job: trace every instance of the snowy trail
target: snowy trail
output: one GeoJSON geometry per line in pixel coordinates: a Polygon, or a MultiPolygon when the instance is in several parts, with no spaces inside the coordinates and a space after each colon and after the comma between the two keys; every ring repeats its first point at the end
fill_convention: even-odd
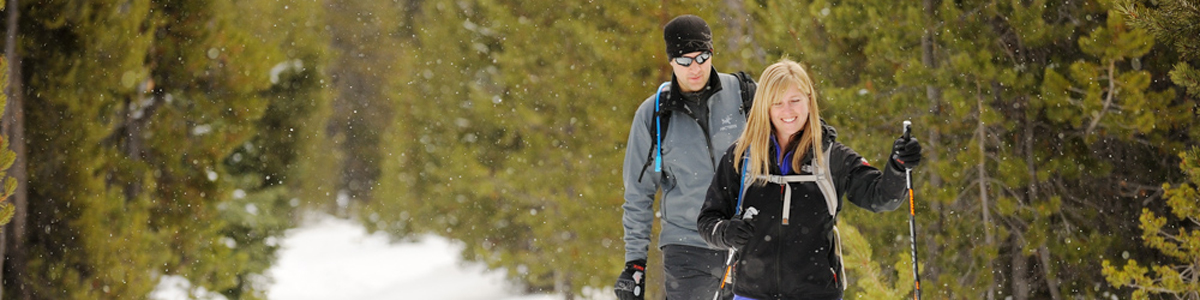
{"type": "Polygon", "coordinates": [[[462,247],[438,236],[424,236],[415,244],[391,244],[382,233],[368,235],[362,227],[352,222],[327,216],[320,216],[287,233],[276,265],[267,273],[276,280],[268,293],[269,299],[288,300],[327,299],[441,299],[454,300],[497,299],[528,300],[555,299],[549,295],[535,296],[518,296],[511,292],[501,273],[487,271],[481,265],[461,265],[457,256],[462,247]]]}
{"type": "MultiPolygon", "coordinates": [[[[369,234],[355,222],[334,218],[326,214],[309,218],[299,227],[289,230],[282,242],[278,261],[266,274],[275,280],[267,290],[268,299],[277,300],[355,299],[369,300],[378,299],[511,300],[562,300],[562,295],[519,295],[504,281],[502,273],[485,269],[482,265],[461,263],[458,258],[461,247],[444,238],[431,235],[423,237],[416,243],[391,244],[383,233],[369,234]]],[[[186,299],[186,281],[176,277],[165,277],[151,298],[163,300],[186,299]]]]}

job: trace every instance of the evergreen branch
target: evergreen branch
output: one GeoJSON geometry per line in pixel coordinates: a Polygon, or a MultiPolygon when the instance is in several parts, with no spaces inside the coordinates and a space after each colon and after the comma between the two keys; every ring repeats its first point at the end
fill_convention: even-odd
{"type": "Polygon", "coordinates": [[[1147,196],[1145,200],[1142,201],[1143,205],[1147,205],[1150,203],[1160,199],[1163,194],[1164,194],[1164,190],[1160,189],[1156,189],[1154,193],[1148,196],[1147,196]]]}
{"type": "Polygon", "coordinates": [[[1179,6],[1179,8],[1185,9],[1190,11],[1194,14],[1200,14],[1200,6],[1196,5],[1190,1],[1184,0],[1174,1],[1168,2],[1179,6]]]}
{"type": "Polygon", "coordinates": [[[1144,206],[1152,200],[1162,195],[1165,191],[1161,186],[1151,185],[1123,180],[1116,185],[1121,188],[1119,196],[1131,198],[1147,197],[1147,199],[1142,201],[1144,206]],[[1143,196],[1146,191],[1153,191],[1153,193],[1148,196],[1143,196]]]}
{"type": "Polygon", "coordinates": [[[1178,244],[1182,244],[1186,242],[1185,241],[1181,239],[1176,235],[1171,234],[1164,231],[1160,231],[1159,234],[1160,236],[1164,237],[1168,240],[1172,241],[1178,244]]]}
{"type": "MultiPolygon", "coordinates": [[[[1051,181],[1056,189],[1057,194],[1062,195],[1065,203],[1069,203],[1078,206],[1083,206],[1088,211],[1100,211],[1102,208],[1094,202],[1085,200],[1074,196],[1074,194],[1064,192],[1069,190],[1065,185],[1060,177],[1055,180],[1051,181]]],[[[1083,215],[1082,210],[1062,210],[1064,215],[1075,219],[1088,220],[1089,217],[1083,215]]],[[[1065,220],[1069,218],[1064,218],[1065,220]]]]}
{"type": "Polygon", "coordinates": [[[1108,79],[1109,87],[1107,96],[1103,106],[1099,113],[1092,121],[1085,132],[1087,135],[1091,135],[1093,131],[1106,113],[1111,105],[1115,96],[1119,91],[1119,87],[1116,86],[1115,67],[1116,60],[1109,60],[1108,73],[1108,79]]]}
{"type": "Polygon", "coordinates": [[[1184,87],[1188,94],[1200,96],[1200,80],[1195,76],[1199,76],[1194,68],[1186,62],[1180,62],[1175,65],[1173,69],[1169,74],[1171,78],[1175,83],[1184,87]]]}
{"type": "MultiPolygon", "coordinates": [[[[994,186],[999,186],[1001,191],[1009,195],[1015,199],[1022,199],[1018,193],[1015,189],[1010,188],[1006,185],[999,179],[994,177],[988,177],[990,183],[994,186]]],[[[1021,203],[1024,208],[1029,206],[1025,203],[1021,203]]]]}
{"type": "Polygon", "coordinates": [[[1082,106],[1082,100],[1069,97],[1065,97],[1065,101],[1070,104],[1074,106],[1082,106]]]}
{"type": "Polygon", "coordinates": [[[1062,227],[1065,232],[1075,232],[1073,228],[1077,227],[1073,225],[1070,220],[1071,220],[1070,216],[1074,216],[1077,218],[1079,217],[1076,215],[1071,215],[1069,210],[1064,209],[1059,211],[1058,213],[1063,216],[1059,221],[1063,224],[1062,227]]]}
{"type": "Polygon", "coordinates": [[[1195,270],[1192,265],[1177,265],[1179,266],[1174,266],[1174,269],[1181,275],[1179,276],[1185,278],[1189,276],[1187,275],[1195,274],[1195,270]]]}
{"type": "MultiPolygon", "coordinates": [[[[960,193],[954,198],[954,202],[958,202],[964,199],[965,195],[969,192],[973,191],[973,189],[967,189],[963,188],[965,189],[961,189],[960,193]]],[[[975,186],[979,181],[979,179],[975,179],[965,186],[975,186]]],[[[964,176],[970,176],[970,174],[973,174],[971,170],[967,170],[968,174],[964,174],[964,176]]]]}
{"type": "Polygon", "coordinates": [[[0,217],[0,226],[8,224],[12,219],[15,214],[15,205],[12,204],[11,201],[5,201],[8,199],[0,200],[0,217]]]}
{"type": "MultiPolygon", "coordinates": [[[[1153,143],[1143,137],[1135,136],[1130,140],[1144,146],[1149,146],[1153,147],[1161,145],[1159,144],[1153,143]]],[[[1127,126],[1123,127],[1124,128],[1131,128],[1133,127],[1127,126]]]]}
{"type": "MultiPolygon", "coordinates": [[[[1156,293],[1176,294],[1176,292],[1172,290],[1167,289],[1155,286],[1145,286],[1134,283],[1128,285],[1139,290],[1144,290],[1156,293]]],[[[1160,280],[1152,280],[1156,282],[1160,280]]]]}
{"type": "Polygon", "coordinates": [[[1193,42],[1181,42],[1176,44],[1179,48],[1179,53],[1184,60],[1197,58],[1198,53],[1196,52],[1200,52],[1200,45],[1195,44],[1200,41],[1195,41],[1193,42]]]}
{"type": "Polygon", "coordinates": [[[892,95],[906,92],[911,93],[922,93],[926,87],[922,86],[917,86],[900,85],[888,90],[875,93],[877,99],[884,100],[891,99],[892,95]]]}
{"type": "Polygon", "coordinates": [[[968,18],[971,18],[972,16],[979,15],[980,18],[983,15],[979,12],[986,7],[988,6],[979,6],[969,12],[962,13],[955,22],[960,23],[966,23],[968,18]]]}
{"type": "MultiPolygon", "coordinates": [[[[1007,225],[1011,235],[1014,232],[1023,232],[1029,228],[1030,222],[1025,222],[1024,218],[1016,217],[998,217],[1003,223],[1007,225]]],[[[1023,240],[1025,238],[1020,238],[1023,240]]]]}

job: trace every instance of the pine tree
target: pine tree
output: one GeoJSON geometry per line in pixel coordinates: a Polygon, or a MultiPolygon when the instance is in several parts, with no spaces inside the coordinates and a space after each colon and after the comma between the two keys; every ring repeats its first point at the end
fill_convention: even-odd
{"type": "Polygon", "coordinates": [[[1129,287],[1134,289],[1133,299],[1151,299],[1151,295],[1160,294],[1170,295],[1178,299],[1200,300],[1200,281],[1197,277],[1197,272],[1200,267],[1200,239],[1200,211],[1200,195],[1200,148],[1193,147],[1190,151],[1178,153],[1181,160],[1180,167],[1186,175],[1186,181],[1178,185],[1163,184],[1164,196],[1174,218],[1159,215],[1147,208],[1143,209],[1139,220],[1142,231],[1141,237],[1144,244],[1156,250],[1170,260],[1164,263],[1151,261],[1149,266],[1141,266],[1137,259],[1128,258],[1124,267],[1116,267],[1107,259],[1103,260],[1103,272],[1108,282],[1119,288],[1129,287]]]}
{"type": "MultiPolygon", "coordinates": [[[[1139,218],[1143,244],[1171,259],[1164,264],[1153,263],[1149,266],[1140,266],[1138,260],[1146,262],[1147,257],[1136,255],[1130,256],[1128,251],[1122,253],[1121,257],[1127,260],[1125,267],[1117,267],[1108,259],[1102,260],[1103,271],[1109,283],[1117,287],[1131,287],[1134,299],[1148,299],[1155,294],[1167,294],[1182,299],[1200,299],[1200,283],[1195,276],[1200,255],[1195,244],[1199,234],[1195,230],[1200,218],[1195,209],[1200,175],[1199,164],[1200,151],[1193,147],[1190,151],[1178,153],[1182,160],[1179,165],[1185,176],[1182,184],[1173,187],[1169,184],[1163,184],[1162,193],[1168,207],[1177,220],[1170,220],[1166,217],[1156,214],[1157,208],[1144,207],[1139,218]]],[[[1119,1],[1116,8],[1124,19],[1136,28],[1147,31],[1153,35],[1158,42],[1170,47],[1178,61],[1174,63],[1170,72],[1170,79],[1193,98],[1200,95],[1200,87],[1197,83],[1198,76],[1194,67],[1200,42],[1195,24],[1200,18],[1200,12],[1195,4],[1185,1],[1159,1],[1152,4],[1132,1],[1119,1]]],[[[1172,110],[1174,118],[1195,118],[1195,100],[1189,100],[1172,110]]],[[[1195,138],[1200,131],[1193,127],[1180,129],[1188,136],[1195,138]]]]}
{"type": "Polygon", "coordinates": [[[173,2],[149,1],[66,1],[23,6],[29,11],[21,26],[29,30],[21,45],[53,45],[25,50],[27,66],[40,72],[26,75],[29,112],[31,159],[30,199],[30,222],[32,230],[26,246],[31,258],[26,286],[37,299],[117,299],[145,297],[163,275],[180,275],[192,282],[194,287],[221,293],[230,298],[261,299],[264,279],[259,274],[268,267],[276,247],[270,242],[290,226],[292,197],[282,180],[298,172],[287,167],[298,160],[292,150],[309,148],[307,139],[289,140],[286,132],[260,132],[309,120],[310,111],[323,107],[318,72],[298,66],[295,60],[320,59],[312,47],[320,38],[306,35],[315,23],[304,17],[320,9],[306,2],[247,1],[173,2]],[[272,67],[294,66],[295,72],[278,72],[284,82],[271,82],[272,67]],[[259,120],[270,115],[288,115],[297,119],[275,123],[259,120]],[[297,28],[296,33],[278,34],[280,29],[297,28]],[[308,104],[291,104],[293,97],[307,100],[308,104]]]}
{"type": "Polygon", "coordinates": [[[339,182],[335,188],[342,199],[371,202],[373,190],[378,189],[385,148],[382,143],[383,137],[395,121],[392,103],[397,96],[390,81],[399,76],[404,70],[396,67],[399,49],[398,36],[394,31],[394,25],[398,20],[398,5],[394,2],[378,2],[344,1],[325,1],[327,29],[329,36],[330,61],[327,68],[331,81],[330,87],[333,94],[332,110],[327,130],[337,149],[340,171],[339,182]]]}
{"type": "MultiPolygon", "coordinates": [[[[6,229],[14,226],[8,226],[11,222],[16,213],[17,207],[13,202],[14,195],[19,181],[13,176],[8,175],[11,168],[17,159],[17,155],[14,151],[10,150],[10,136],[0,136],[0,174],[4,174],[0,178],[3,178],[3,185],[0,191],[0,228],[6,229]]],[[[17,76],[9,74],[13,71],[9,66],[7,59],[0,59],[0,77],[0,81],[5,85],[4,93],[0,93],[0,116],[6,116],[4,112],[8,106],[9,87],[16,85],[9,79],[17,76]]],[[[0,230],[0,258],[7,256],[7,247],[8,232],[13,230],[0,230]]],[[[0,295],[3,295],[3,288],[0,286],[0,295]]],[[[4,3],[0,1],[0,7],[4,7],[4,3]]],[[[0,268],[5,264],[0,263],[0,268]]],[[[18,258],[13,258],[14,261],[18,258]]]]}
{"type": "MultiPolygon", "coordinates": [[[[20,184],[28,181],[27,163],[28,159],[25,140],[24,111],[24,102],[20,91],[24,89],[21,79],[21,61],[16,42],[19,33],[18,22],[20,16],[18,0],[2,1],[6,17],[5,26],[5,35],[4,59],[0,64],[4,67],[3,76],[4,89],[3,94],[3,119],[0,123],[5,137],[0,152],[8,153],[10,147],[14,157],[11,165],[5,158],[3,162],[5,177],[11,176],[6,182],[4,199],[0,201],[7,201],[0,212],[6,226],[0,226],[5,230],[0,230],[0,258],[4,258],[0,265],[0,272],[7,270],[16,276],[5,277],[0,274],[0,279],[4,282],[16,282],[18,286],[23,286],[24,274],[27,267],[27,251],[22,248],[8,246],[24,243],[26,233],[28,202],[28,184],[20,184]],[[8,191],[8,181],[15,181],[14,190],[8,191]]],[[[28,295],[26,289],[19,289],[23,297],[28,295]]],[[[0,297],[4,294],[5,287],[0,286],[0,297]]]]}
{"type": "Polygon", "coordinates": [[[1188,93],[1194,96],[1200,95],[1200,70],[1196,70],[1200,62],[1200,28],[1194,25],[1200,22],[1200,6],[1194,2],[1185,0],[1176,0],[1156,1],[1149,3],[1145,1],[1124,0],[1118,1],[1116,9],[1133,25],[1145,29],[1180,55],[1180,61],[1176,63],[1170,74],[1172,81],[1184,88],[1188,93]]]}
{"type": "MultiPolygon", "coordinates": [[[[18,183],[16,179],[7,175],[0,175],[0,210],[0,226],[8,225],[15,213],[15,207],[11,201],[8,201],[15,191],[18,183]]],[[[8,171],[12,166],[16,159],[16,153],[10,150],[9,138],[0,136],[0,174],[8,174],[8,171]]],[[[4,70],[0,75],[0,81],[6,84],[10,82],[8,78],[10,75],[7,61],[0,58],[0,70],[4,70]]],[[[8,95],[0,92],[0,115],[4,115],[4,111],[7,106],[8,95]]],[[[3,7],[3,1],[0,1],[0,7],[3,7]]]]}

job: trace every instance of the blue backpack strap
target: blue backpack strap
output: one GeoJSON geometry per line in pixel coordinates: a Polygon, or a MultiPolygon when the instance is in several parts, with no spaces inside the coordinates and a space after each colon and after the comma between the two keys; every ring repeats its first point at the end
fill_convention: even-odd
{"type": "Polygon", "coordinates": [[[655,173],[661,173],[662,159],[661,143],[664,130],[663,125],[669,125],[669,120],[670,114],[664,114],[661,107],[662,103],[661,97],[663,93],[669,92],[670,82],[665,82],[656,90],[654,108],[654,123],[650,126],[653,128],[648,128],[649,134],[654,135],[651,146],[647,154],[645,162],[638,177],[638,182],[641,182],[649,167],[653,164],[655,173]],[[668,124],[662,124],[665,118],[668,124]]]}
{"type": "Polygon", "coordinates": [[[743,162],[741,165],[741,178],[739,186],[739,193],[738,198],[737,205],[735,209],[735,216],[740,214],[742,205],[743,198],[746,191],[745,180],[746,182],[746,166],[749,161],[749,157],[748,152],[743,158],[743,162]]]}
{"type": "Polygon", "coordinates": [[[654,159],[655,172],[661,172],[662,160],[662,133],[660,109],[660,99],[663,92],[668,90],[670,86],[670,82],[665,82],[656,90],[658,91],[655,95],[655,136],[656,140],[655,143],[655,161],[654,159]]]}

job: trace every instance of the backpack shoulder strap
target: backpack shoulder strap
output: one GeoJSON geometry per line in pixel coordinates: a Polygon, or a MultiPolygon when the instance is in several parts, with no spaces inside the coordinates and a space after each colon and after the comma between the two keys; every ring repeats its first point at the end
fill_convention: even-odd
{"type": "Polygon", "coordinates": [[[654,162],[655,166],[655,172],[661,172],[662,156],[662,137],[666,132],[666,126],[669,125],[669,118],[670,114],[665,112],[662,108],[665,102],[662,96],[663,94],[667,94],[667,98],[669,98],[670,82],[665,82],[659,86],[658,91],[655,96],[654,131],[655,140],[653,143],[655,150],[655,158],[654,162]]]}
{"type": "Polygon", "coordinates": [[[836,188],[833,182],[831,167],[830,168],[832,147],[825,151],[825,167],[820,171],[827,175],[819,179],[817,183],[824,196],[829,207],[832,218],[832,230],[834,249],[836,257],[838,261],[838,268],[836,274],[836,278],[839,282],[843,291],[847,289],[847,282],[842,250],[840,234],[837,225],[838,218],[837,214],[840,209],[840,202],[836,193],[836,188]]]}
{"type": "Polygon", "coordinates": [[[830,215],[834,218],[834,222],[836,223],[837,215],[840,209],[840,201],[839,201],[830,166],[829,167],[832,149],[829,149],[824,152],[826,162],[824,167],[817,167],[820,175],[819,175],[816,182],[824,197],[827,203],[830,215]]]}
{"type": "Polygon", "coordinates": [[[651,143],[650,152],[639,176],[638,181],[640,182],[646,171],[649,166],[653,164],[655,173],[661,173],[662,156],[661,145],[662,137],[667,131],[667,125],[669,125],[670,113],[663,110],[662,108],[670,94],[670,82],[665,82],[656,89],[655,97],[654,110],[652,117],[652,125],[648,128],[650,136],[653,136],[651,143]],[[663,97],[664,93],[668,96],[663,97]]]}
{"type": "Polygon", "coordinates": [[[739,71],[733,75],[738,78],[740,91],[742,100],[741,110],[744,116],[749,112],[752,105],[755,92],[756,92],[757,84],[749,74],[743,71],[739,71]]]}
{"type": "Polygon", "coordinates": [[[737,201],[737,205],[735,209],[735,215],[740,215],[744,195],[749,187],[746,183],[747,168],[746,168],[749,162],[749,156],[748,152],[743,156],[743,161],[741,165],[741,172],[739,188],[740,192],[739,192],[737,201]]]}
{"type": "MultiPolygon", "coordinates": [[[[840,208],[840,203],[836,188],[833,182],[832,173],[828,163],[832,150],[828,150],[823,153],[826,157],[826,166],[816,166],[811,175],[758,175],[758,178],[762,178],[768,182],[785,186],[784,193],[784,199],[783,216],[782,221],[785,226],[788,222],[788,214],[790,210],[791,190],[790,183],[813,182],[817,185],[823,196],[827,204],[828,212],[833,218],[833,223],[837,221],[837,214],[840,208]]],[[[748,187],[743,184],[742,191],[743,195],[748,187]]],[[[742,180],[745,181],[745,174],[744,171],[742,180]]]]}

